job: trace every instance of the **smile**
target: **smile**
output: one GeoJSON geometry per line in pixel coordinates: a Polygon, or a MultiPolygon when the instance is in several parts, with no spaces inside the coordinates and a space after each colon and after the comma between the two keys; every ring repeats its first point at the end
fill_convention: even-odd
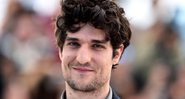
{"type": "Polygon", "coordinates": [[[94,70],[89,68],[81,67],[73,67],[73,69],[79,72],[83,72],[81,73],[85,72],[83,73],[88,72],[93,72],[94,70]]]}

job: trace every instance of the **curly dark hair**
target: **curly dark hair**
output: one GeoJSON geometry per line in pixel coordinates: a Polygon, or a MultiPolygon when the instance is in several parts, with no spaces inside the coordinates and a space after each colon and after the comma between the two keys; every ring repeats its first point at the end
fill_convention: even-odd
{"type": "Polygon", "coordinates": [[[112,46],[114,51],[115,51],[115,49],[119,48],[122,43],[124,45],[124,49],[129,45],[131,36],[131,31],[129,23],[125,15],[124,9],[120,7],[114,2],[110,0],[66,0],[61,2],[61,14],[57,17],[56,22],[56,30],[55,34],[57,39],[57,43],[60,49],[62,50],[64,42],[67,35],[66,32],[69,31],[73,33],[78,31],[81,27],[80,23],[88,24],[96,28],[101,29],[105,31],[106,39],[108,41],[110,40],[112,46]]]}

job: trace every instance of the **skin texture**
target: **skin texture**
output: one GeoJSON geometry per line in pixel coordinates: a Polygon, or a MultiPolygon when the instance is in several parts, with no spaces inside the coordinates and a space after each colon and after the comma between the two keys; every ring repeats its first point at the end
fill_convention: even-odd
{"type": "Polygon", "coordinates": [[[84,24],[80,30],[76,32],[72,33],[71,32],[67,32],[67,37],[66,37],[62,51],[58,52],[61,60],[62,73],[66,82],[66,86],[67,98],[70,99],[75,99],[79,98],[79,96],[83,99],[88,99],[86,98],[92,99],[96,98],[97,99],[105,99],[109,91],[109,85],[112,68],[112,64],[117,64],[121,56],[123,50],[123,46],[122,44],[120,48],[116,49],[115,55],[113,58],[113,50],[112,46],[110,42],[105,40],[105,33],[103,30],[95,28],[92,26],[88,24],[84,24]]]}

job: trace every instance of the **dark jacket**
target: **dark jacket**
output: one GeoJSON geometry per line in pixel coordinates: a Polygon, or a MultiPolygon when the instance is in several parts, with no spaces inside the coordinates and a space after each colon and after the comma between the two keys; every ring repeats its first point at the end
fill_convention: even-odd
{"type": "MultiPolygon", "coordinates": [[[[112,99],[120,99],[120,98],[113,90],[112,93],[112,99]]],[[[61,99],[67,99],[66,98],[66,92],[65,90],[62,94],[62,95],[61,99]],[[62,97],[63,97],[64,98],[62,98],[62,97]]]]}
{"type": "Polygon", "coordinates": [[[120,99],[120,97],[113,91],[112,90],[113,96],[112,94],[112,99],[120,99]]]}

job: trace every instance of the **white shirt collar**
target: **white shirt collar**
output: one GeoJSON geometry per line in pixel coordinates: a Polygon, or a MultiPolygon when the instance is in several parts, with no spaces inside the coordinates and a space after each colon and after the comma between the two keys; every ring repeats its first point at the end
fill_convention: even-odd
{"type": "Polygon", "coordinates": [[[109,93],[106,99],[112,99],[113,91],[112,93],[112,88],[110,86],[109,93]]]}

